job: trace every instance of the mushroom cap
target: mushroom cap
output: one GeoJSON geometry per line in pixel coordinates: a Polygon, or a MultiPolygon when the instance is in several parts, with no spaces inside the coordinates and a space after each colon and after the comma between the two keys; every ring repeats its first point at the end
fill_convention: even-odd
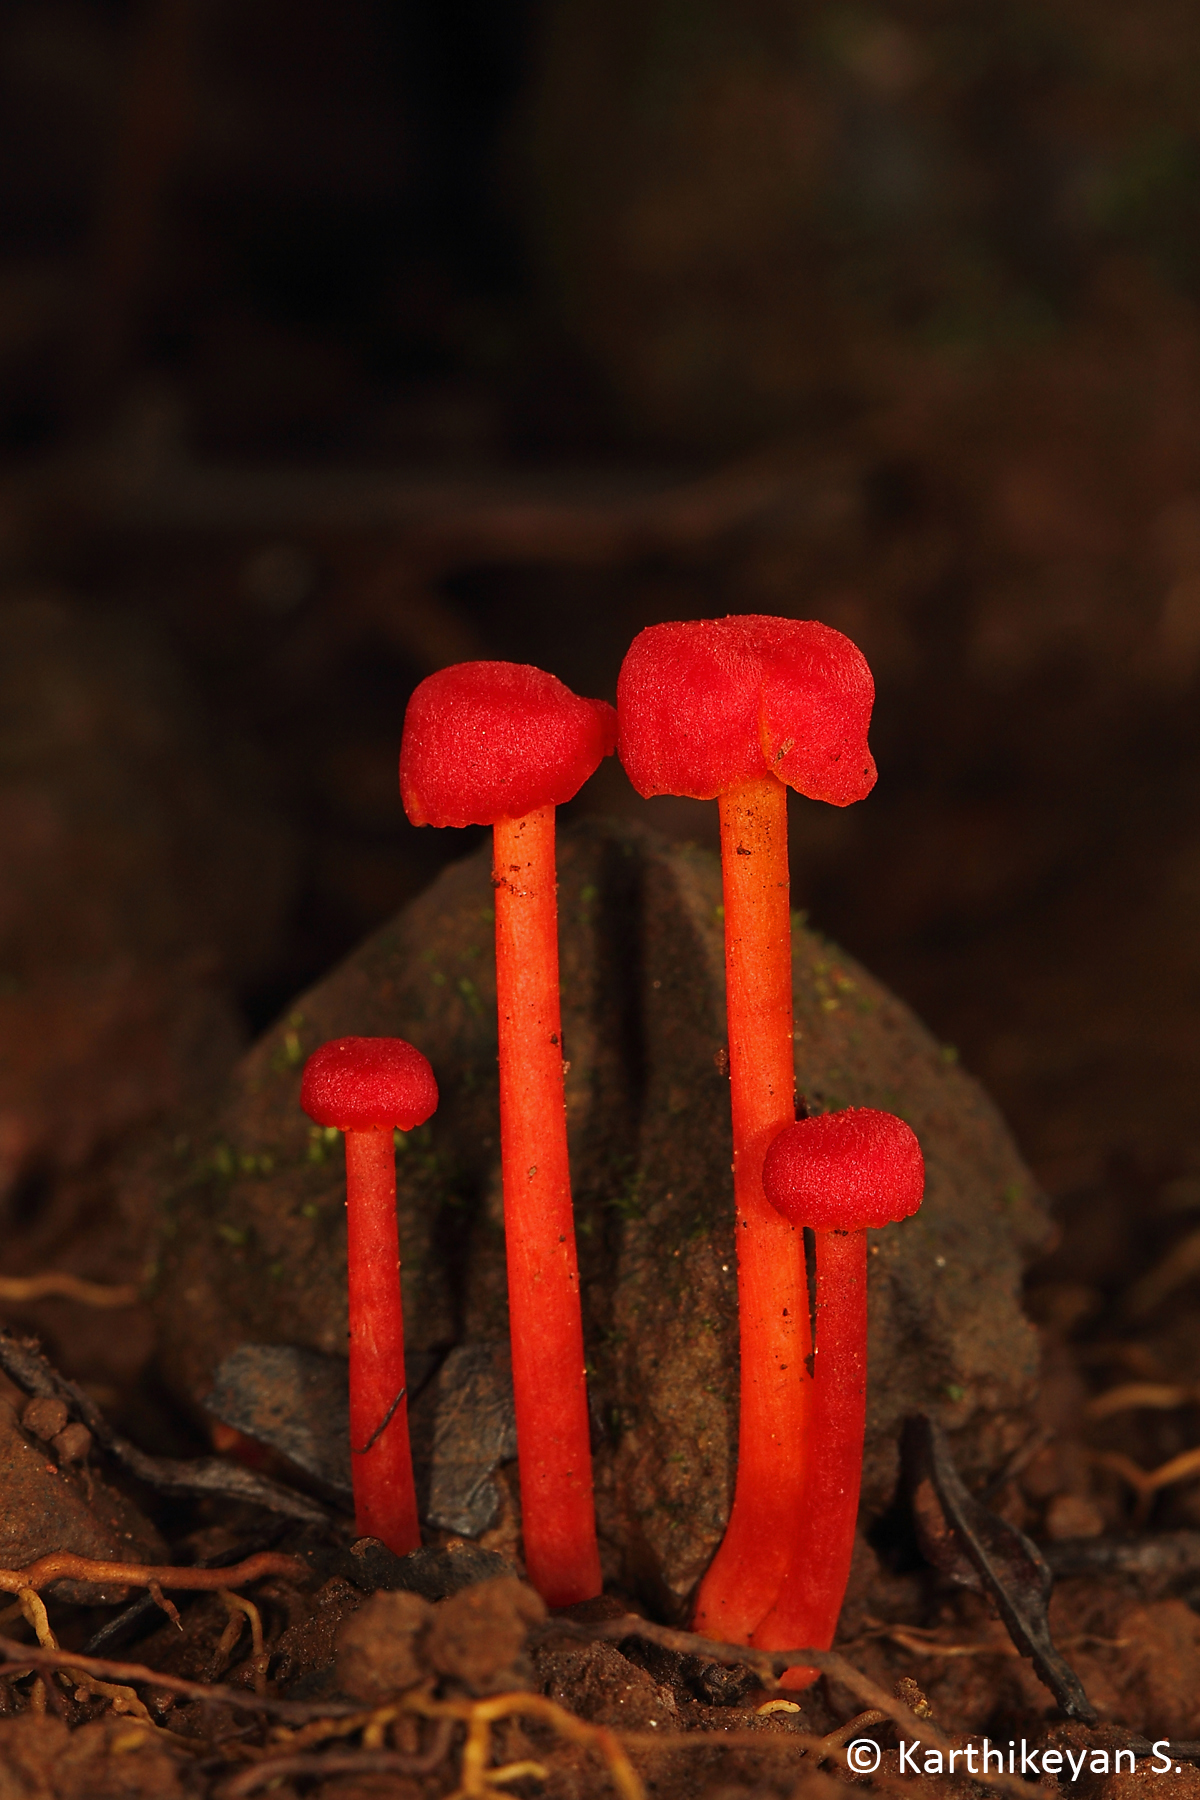
{"type": "Polygon", "coordinates": [[[634,638],[618,678],[619,752],[631,782],[641,795],[672,794],[709,799],[768,771],[808,797],[843,807],[864,797],[874,785],[877,770],[866,743],[875,685],[862,652],[843,634],[819,622],[745,615],[650,626],[634,638]]]}
{"type": "Polygon", "coordinates": [[[405,810],[412,824],[442,826],[490,825],[570,800],[617,743],[616,711],[604,701],[578,697],[553,675],[529,665],[482,661],[452,665],[424,679],[412,694],[406,713],[400,760],[400,787],[405,810]]]}
{"type": "Polygon", "coordinates": [[[819,1230],[847,1231],[881,1227],[914,1214],[923,1201],[924,1161],[917,1138],[906,1123],[890,1113],[870,1108],[853,1108],[800,1120],[784,1128],[770,1145],[763,1164],[763,1185],[768,1201],[793,1224],[819,1230]]]}
{"type": "Polygon", "coordinates": [[[438,1107],[438,1090],[430,1063],[420,1051],[403,1039],[383,1037],[346,1037],[325,1042],[308,1058],[302,1079],[300,1099],[303,1110],[318,1124],[346,1131],[392,1128],[408,1131],[425,1122],[438,1107]]]}

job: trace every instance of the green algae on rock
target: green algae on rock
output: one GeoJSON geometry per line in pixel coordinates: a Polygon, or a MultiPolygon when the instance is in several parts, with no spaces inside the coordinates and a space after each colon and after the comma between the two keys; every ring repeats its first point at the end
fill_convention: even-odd
{"type": "MultiPolygon", "coordinates": [[[[665,1610],[678,1612],[722,1535],[735,1468],[737,1420],[736,1297],[719,865],[714,857],[629,827],[591,821],[562,834],[559,865],[562,1000],[567,1104],[596,1453],[597,1510],[607,1573],[637,1584],[665,1610]]],[[[484,851],[447,869],[430,888],[313,989],[241,1061],[218,1104],[142,1157],[125,1182],[125,1203],[154,1249],[163,1374],[177,1393],[201,1407],[221,1359],[242,1343],[287,1343],[343,1355],[346,1342],[344,1175],[339,1151],[298,1109],[299,1063],[326,1037],[375,1032],[408,1036],[432,1061],[443,1101],[433,1122],[396,1142],[406,1341],[420,1351],[506,1336],[489,852],[484,851]]],[[[795,918],[796,1086],[812,1111],[867,1105],[899,1113],[919,1135],[928,1169],[927,1199],[919,1215],[871,1239],[869,1407],[861,1518],[868,1523],[884,1511],[896,1484],[899,1425],[909,1412],[927,1410],[951,1431],[964,1475],[993,1473],[1019,1438],[1036,1377],[1036,1341],[1018,1303],[1023,1260],[1043,1241],[1047,1225],[1030,1176],[993,1104],[899,1001],[795,918]]]]}

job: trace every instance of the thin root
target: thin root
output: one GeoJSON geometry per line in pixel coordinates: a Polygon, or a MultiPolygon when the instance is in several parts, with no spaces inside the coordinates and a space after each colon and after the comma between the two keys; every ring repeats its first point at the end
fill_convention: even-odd
{"type": "Polygon", "coordinates": [[[112,1285],[96,1283],[65,1272],[48,1271],[31,1277],[0,1277],[0,1302],[15,1304],[34,1302],[46,1298],[64,1298],[95,1308],[126,1308],[138,1303],[139,1289],[132,1284],[112,1285]]]}
{"type": "MultiPolygon", "coordinates": [[[[260,1613],[255,1605],[244,1597],[225,1588],[220,1588],[220,1596],[230,1614],[230,1624],[222,1638],[221,1645],[225,1645],[225,1637],[236,1620],[240,1627],[240,1614],[244,1616],[250,1623],[252,1642],[252,1654],[251,1663],[256,1694],[265,1694],[269,1656],[264,1647],[264,1638],[260,1613]]],[[[236,1632],[229,1646],[230,1651],[237,1640],[236,1632]]]]}
{"type": "Polygon", "coordinates": [[[196,1590],[218,1590],[252,1583],[268,1575],[309,1576],[308,1566],[298,1559],[274,1552],[261,1552],[236,1565],[220,1569],[162,1566],[95,1560],[65,1552],[54,1552],[38,1559],[23,1570],[0,1569],[0,1591],[19,1594],[24,1590],[38,1591],[60,1580],[78,1581],[148,1587],[153,1594],[154,1587],[196,1590]]]}

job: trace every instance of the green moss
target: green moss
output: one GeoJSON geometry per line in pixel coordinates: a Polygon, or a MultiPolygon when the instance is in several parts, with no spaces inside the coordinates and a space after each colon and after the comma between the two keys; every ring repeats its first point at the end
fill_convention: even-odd
{"type": "MultiPolygon", "coordinates": [[[[278,1074],[292,1071],[304,1061],[304,1052],[298,1029],[290,1020],[289,1024],[272,1055],[271,1064],[272,1071],[278,1074]]],[[[293,1019],[299,1019],[302,1015],[293,1015],[293,1019]]]]}
{"type": "Polygon", "coordinates": [[[622,1219],[632,1220],[641,1219],[645,1210],[645,1201],[642,1193],[645,1177],[644,1171],[638,1170],[627,1176],[619,1188],[608,1198],[606,1203],[609,1209],[617,1213],[622,1219]]]}
{"type": "Polygon", "coordinates": [[[321,1164],[328,1159],[341,1134],[336,1127],[322,1127],[314,1125],[309,1128],[307,1154],[307,1159],[310,1163],[321,1164]]]}
{"type": "Polygon", "coordinates": [[[483,1009],[481,1001],[474,983],[465,977],[461,977],[458,982],[458,990],[466,1002],[471,1011],[478,1017],[482,1017],[483,1009]]]}

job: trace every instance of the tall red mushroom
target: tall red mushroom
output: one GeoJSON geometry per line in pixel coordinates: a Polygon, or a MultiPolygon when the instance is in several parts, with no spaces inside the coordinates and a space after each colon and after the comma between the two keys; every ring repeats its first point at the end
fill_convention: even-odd
{"type": "MultiPolygon", "coordinates": [[[[850,1570],[858,1506],[865,1426],[867,1345],[867,1230],[910,1217],[922,1203],[925,1168],[918,1140],[906,1122],[882,1110],[852,1108],[795,1122],[777,1136],[764,1157],[763,1184],[767,1199],[794,1228],[812,1228],[816,1243],[816,1317],[813,1384],[805,1481],[798,1536],[775,1606],[755,1630],[753,1641],[759,1648],[827,1648],[832,1644],[850,1570]]],[[[783,1685],[802,1688],[815,1678],[816,1670],[797,1668],[787,1671],[783,1685]]]]}
{"type": "Polygon", "coordinates": [[[699,1590],[696,1627],[723,1641],[746,1642],[773,1604],[786,1570],[802,1491],[809,1331],[802,1235],[770,1208],[762,1192],[761,1163],[771,1138],[794,1119],[794,1067],[786,787],[842,807],[866,795],[876,776],[865,738],[875,689],[862,653],[843,635],[821,623],[744,616],[653,626],[638,634],[624,661],[618,682],[619,752],[632,783],[642,795],[672,794],[719,800],[721,832],[741,1354],[738,1470],[729,1527],[699,1590]]]}
{"type": "Polygon", "coordinates": [[[348,1037],[326,1042],[307,1060],[301,1084],[301,1107],[318,1124],[343,1131],[346,1157],[351,1465],[357,1529],[403,1556],[421,1544],[408,1431],[393,1132],[414,1130],[435,1112],[439,1094],[429,1061],[414,1046],[398,1038],[348,1037]]]}
{"type": "Polygon", "coordinates": [[[616,744],[616,714],[605,702],[580,698],[547,672],[525,665],[481,661],[453,666],[426,678],[413,693],[406,712],[399,778],[406,812],[413,824],[493,826],[502,1168],[511,1338],[525,1558],[529,1580],[550,1605],[564,1605],[596,1596],[602,1588],[595,1525],[578,1271],[567,1150],[559,989],[555,852],[555,807],[572,797],[616,744]]]}

